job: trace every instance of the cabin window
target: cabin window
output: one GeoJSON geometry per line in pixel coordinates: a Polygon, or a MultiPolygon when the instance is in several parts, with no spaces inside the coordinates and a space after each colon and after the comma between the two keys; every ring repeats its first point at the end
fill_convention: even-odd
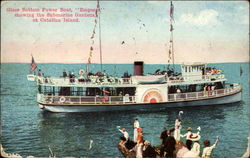
{"type": "Polygon", "coordinates": [[[70,87],[60,87],[59,94],[59,96],[70,96],[71,92],[70,94],[70,87]]]}
{"type": "Polygon", "coordinates": [[[42,89],[40,84],[38,87],[38,91],[40,95],[42,93],[42,89]]]}

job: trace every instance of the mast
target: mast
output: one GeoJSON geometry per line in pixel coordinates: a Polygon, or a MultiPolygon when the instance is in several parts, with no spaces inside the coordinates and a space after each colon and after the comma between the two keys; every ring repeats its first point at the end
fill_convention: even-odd
{"type": "Polygon", "coordinates": [[[170,59],[171,61],[172,59],[173,71],[175,71],[174,58],[174,48],[173,37],[173,33],[174,27],[173,29],[174,17],[173,15],[174,11],[174,7],[172,3],[172,2],[171,0],[170,7],[170,30],[171,36],[170,34],[169,49],[169,58],[168,62],[170,63],[170,59]]]}
{"type": "Polygon", "coordinates": [[[99,0],[96,2],[98,2],[97,7],[99,11],[99,18],[98,16],[99,20],[99,43],[100,57],[101,71],[102,72],[103,72],[102,61],[102,51],[101,36],[101,28],[100,13],[101,12],[100,7],[99,0]]]}

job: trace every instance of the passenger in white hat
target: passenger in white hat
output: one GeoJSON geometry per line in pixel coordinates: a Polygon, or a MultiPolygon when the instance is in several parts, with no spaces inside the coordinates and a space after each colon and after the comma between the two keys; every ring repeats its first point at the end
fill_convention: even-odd
{"type": "Polygon", "coordinates": [[[193,133],[193,137],[189,139],[192,140],[194,142],[192,147],[191,151],[198,155],[200,154],[200,146],[199,141],[201,137],[200,135],[194,134],[193,133]]]}

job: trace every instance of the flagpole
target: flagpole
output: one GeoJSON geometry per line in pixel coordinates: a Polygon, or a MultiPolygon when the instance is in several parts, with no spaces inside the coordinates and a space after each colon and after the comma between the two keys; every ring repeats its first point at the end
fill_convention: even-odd
{"type": "Polygon", "coordinates": [[[175,71],[174,57],[174,49],[173,36],[173,31],[171,31],[171,35],[172,45],[172,52],[173,66],[173,71],[175,71]]]}
{"type": "Polygon", "coordinates": [[[170,9],[170,24],[171,38],[171,45],[172,59],[173,68],[173,72],[175,72],[174,57],[174,50],[173,35],[173,29],[174,31],[173,26],[173,20],[174,20],[173,16],[174,8],[171,0],[170,9]]]}
{"type": "Polygon", "coordinates": [[[101,68],[101,72],[103,72],[102,63],[102,50],[101,37],[101,25],[100,16],[100,12],[101,12],[99,0],[98,1],[98,2],[99,16],[98,14],[99,18],[98,16],[99,20],[99,45],[100,49],[99,47],[100,51],[100,60],[101,68]]]}

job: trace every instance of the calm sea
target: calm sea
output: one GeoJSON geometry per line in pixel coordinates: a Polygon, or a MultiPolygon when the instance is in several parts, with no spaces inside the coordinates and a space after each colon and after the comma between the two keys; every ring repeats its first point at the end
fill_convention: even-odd
{"type": "MultiPolygon", "coordinates": [[[[174,127],[174,121],[180,110],[184,112],[183,117],[183,127],[181,133],[185,133],[186,126],[195,129],[199,126],[201,127],[201,140],[209,139],[212,143],[217,135],[221,138],[213,154],[214,158],[234,158],[242,155],[245,151],[247,147],[247,137],[249,133],[249,63],[234,63],[214,64],[210,65],[223,70],[229,82],[240,82],[243,86],[242,102],[233,104],[225,105],[184,108],[170,108],[156,112],[135,111],[133,112],[124,112],[82,113],[54,113],[44,112],[39,109],[36,103],[36,93],[37,91],[35,82],[28,82],[26,76],[29,72],[29,68],[30,64],[8,63],[5,63],[1,65],[1,142],[6,152],[11,153],[17,153],[23,156],[27,156],[32,155],[38,157],[47,157],[50,155],[49,148],[59,157],[73,156],[78,157],[122,157],[117,148],[120,134],[116,128],[117,126],[126,127],[131,137],[133,132],[133,119],[138,118],[144,131],[144,138],[149,141],[154,145],[159,145],[161,141],[159,137],[163,127],[169,128],[174,127]],[[90,140],[93,140],[92,148],[89,150],[90,140]],[[240,66],[244,73],[240,76],[240,66]]],[[[85,64],[37,64],[46,76],[61,76],[63,70],[72,71],[78,74],[79,69],[85,69],[85,64]]],[[[120,76],[127,71],[132,74],[133,70],[133,65],[127,64],[111,65],[113,64],[104,64],[103,68],[108,74],[120,76]]],[[[164,65],[145,65],[145,73],[151,73],[158,69],[164,70],[164,65]]],[[[95,72],[100,70],[100,66],[94,63],[89,69],[95,72]]]]}

